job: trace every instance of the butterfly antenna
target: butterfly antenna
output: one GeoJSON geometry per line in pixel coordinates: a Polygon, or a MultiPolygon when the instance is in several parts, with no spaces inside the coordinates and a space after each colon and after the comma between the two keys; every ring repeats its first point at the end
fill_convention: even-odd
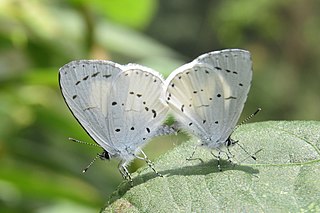
{"type": "Polygon", "coordinates": [[[97,154],[94,158],[85,169],[83,169],[82,173],[84,173],[90,168],[88,167],[92,167],[91,166],[97,159],[101,157],[101,154],[97,154]]]}
{"type": "MultiPolygon", "coordinates": [[[[251,119],[258,113],[261,111],[261,108],[258,108],[255,112],[250,115],[234,128],[233,132],[242,125],[249,121],[251,119]]],[[[237,142],[239,141],[234,141],[233,143],[238,145],[244,152],[254,160],[256,160],[256,159],[255,155],[262,150],[263,149],[261,149],[257,151],[252,155],[239,143],[237,142]]]]}
{"type": "Polygon", "coordinates": [[[258,108],[255,112],[250,115],[240,123],[234,128],[233,132],[242,125],[246,123],[251,119],[258,113],[261,111],[261,108],[258,108]]]}
{"type": "Polygon", "coordinates": [[[70,139],[70,141],[82,144],[84,144],[92,146],[101,147],[99,145],[92,143],[90,143],[82,141],[72,138],[68,138],[69,141],[70,139]]]}

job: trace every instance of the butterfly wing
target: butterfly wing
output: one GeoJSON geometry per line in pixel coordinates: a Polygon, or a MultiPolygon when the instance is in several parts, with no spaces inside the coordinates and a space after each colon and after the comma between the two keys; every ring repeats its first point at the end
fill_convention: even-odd
{"type": "Polygon", "coordinates": [[[136,154],[138,148],[144,145],[149,139],[155,135],[159,127],[166,117],[169,107],[159,99],[162,93],[164,82],[163,78],[156,72],[151,69],[135,64],[129,64],[123,67],[124,71],[119,74],[113,83],[112,86],[109,105],[110,109],[108,112],[110,131],[110,139],[114,142],[114,146],[119,150],[123,150],[130,154],[136,154]]]}
{"type": "Polygon", "coordinates": [[[59,82],[62,93],[66,103],[74,116],[85,130],[92,138],[96,142],[108,152],[112,155],[114,155],[116,151],[113,144],[108,131],[110,123],[106,122],[108,109],[110,100],[110,92],[111,85],[116,76],[122,71],[121,66],[110,61],[94,60],[81,60],[79,61],[73,61],[63,66],[59,71],[59,82]]]}
{"type": "Polygon", "coordinates": [[[252,76],[252,64],[249,51],[234,49],[229,50],[215,51],[200,56],[192,62],[181,67],[171,73],[166,82],[165,99],[184,129],[191,131],[191,133],[199,137],[204,145],[213,148],[218,147],[225,142],[232,132],[240,116],[250,88],[252,76]]]}

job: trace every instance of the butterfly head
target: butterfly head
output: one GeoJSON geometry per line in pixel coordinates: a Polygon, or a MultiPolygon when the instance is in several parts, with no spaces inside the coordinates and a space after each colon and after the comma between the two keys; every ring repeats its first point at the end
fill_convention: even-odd
{"type": "Polygon", "coordinates": [[[222,147],[230,147],[237,143],[238,141],[233,140],[230,136],[225,140],[223,140],[210,137],[206,137],[205,139],[201,140],[203,142],[199,145],[206,147],[210,149],[218,149],[222,147]]]}
{"type": "Polygon", "coordinates": [[[105,150],[100,154],[98,155],[101,160],[110,160],[111,157],[109,153],[105,150]]]}

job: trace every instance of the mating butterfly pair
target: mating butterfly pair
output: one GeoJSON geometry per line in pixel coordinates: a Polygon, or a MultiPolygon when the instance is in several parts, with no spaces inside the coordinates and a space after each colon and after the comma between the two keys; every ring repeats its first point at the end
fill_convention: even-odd
{"type": "Polygon", "coordinates": [[[237,49],[229,49],[203,54],[191,62],[180,67],[171,73],[165,81],[158,72],[149,68],[136,64],[120,65],[111,61],[93,60],[83,60],[71,62],[60,68],[59,75],[60,88],[66,103],[77,120],[96,143],[105,150],[99,156],[107,159],[115,157],[120,158],[119,169],[123,177],[132,181],[130,174],[127,169],[128,164],[135,158],[145,160],[152,169],[156,172],[145,154],[141,148],[152,138],[158,134],[170,109],[181,127],[200,139],[201,145],[213,149],[217,149],[232,142],[230,136],[234,129],[242,111],[250,88],[252,76],[252,62],[248,51],[237,49]]]}

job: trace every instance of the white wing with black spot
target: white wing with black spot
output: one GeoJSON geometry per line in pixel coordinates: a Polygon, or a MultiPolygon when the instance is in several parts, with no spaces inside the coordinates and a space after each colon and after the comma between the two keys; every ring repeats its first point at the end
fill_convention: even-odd
{"type": "Polygon", "coordinates": [[[156,71],[136,64],[129,64],[123,67],[124,71],[119,74],[113,83],[110,93],[110,98],[108,116],[108,123],[110,127],[110,138],[113,142],[115,147],[120,150],[131,150],[135,151],[137,147],[141,147],[155,135],[159,127],[165,119],[169,108],[166,104],[160,101],[160,97],[162,94],[164,83],[163,78],[156,71]]]}
{"type": "Polygon", "coordinates": [[[108,103],[110,100],[110,92],[111,85],[116,76],[122,71],[120,65],[109,61],[95,60],[82,60],[78,61],[73,61],[63,66],[59,71],[59,80],[61,91],[66,102],[73,115],[92,138],[96,142],[109,153],[112,155],[116,152],[113,147],[113,143],[110,139],[110,136],[108,130],[110,125],[105,121],[108,110],[108,103]]]}
{"type": "Polygon", "coordinates": [[[81,125],[93,139],[97,143],[112,156],[118,156],[126,161],[130,161],[139,150],[139,148],[149,141],[156,133],[159,127],[165,119],[169,108],[160,99],[163,90],[164,80],[159,74],[151,69],[136,64],[120,65],[109,61],[91,60],[82,60],[68,63],[60,69],[59,76],[60,87],[64,98],[68,106],[75,117],[81,125]]]}
{"type": "Polygon", "coordinates": [[[249,51],[237,49],[229,49],[231,50],[214,51],[200,56],[190,63],[186,64],[172,72],[166,81],[165,90],[165,99],[183,128],[200,138],[203,145],[213,148],[217,148],[226,141],[232,132],[240,116],[250,88],[252,76],[252,64],[249,51]]]}

